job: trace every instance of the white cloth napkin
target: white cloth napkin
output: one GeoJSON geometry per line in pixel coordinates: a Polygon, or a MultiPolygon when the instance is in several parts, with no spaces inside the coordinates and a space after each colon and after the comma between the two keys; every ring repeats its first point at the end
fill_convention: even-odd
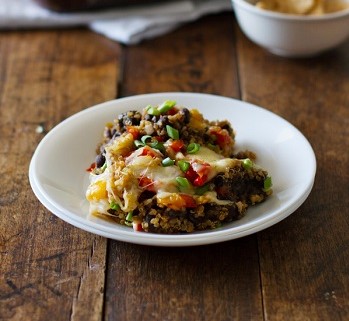
{"type": "Polygon", "coordinates": [[[164,34],[176,28],[182,24],[188,22],[195,20],[204,15],[223,11],[232,10],[231,0],[185,0],[162,3],[144,6],[137,6],[121,8],[115,8],[106,10],[89,12],[69,13],[58,13],[47,10],[39,6],[30,0],[0,0],[0,29],[23,29],[63,27],[78,26],[87,26],[91,29],[112,39],[127,44],[136,44],[143,40],[164,34]]]}

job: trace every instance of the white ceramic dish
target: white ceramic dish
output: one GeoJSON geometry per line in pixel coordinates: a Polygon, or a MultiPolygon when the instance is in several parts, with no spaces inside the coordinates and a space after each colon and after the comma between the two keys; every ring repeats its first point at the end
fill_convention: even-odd
{"type": "Polygon", "coordinates": [[[243,102],[229,98],[203,94],[187,93],[158,93],[125,98],[107,102],[84,110],[63,121],[48,133],[39,144],[31,160],[29,171],[29,178],[33,191],[44,206],[57,216],[71,224],[84,230],[113,239],[139,244],[161,246],[188,246],[215,243],[229,240],[251,234],[266,228],[282,220],[296,210],[306,199],[312,188],[316,170],[316,162],[314,153],[307,139],[292,125],[280,117],[262,108],[243,102]],[[134,232],[131,228],[110,222],[88,215],[88,203],[85,198],[85,193],[88,183],[88,174],[86,170],[95,158],[95,149],[102,135],[105,123],[114,119],[119,113],[133,109],[141,109],[149,104],[158,104],[167,99],[175,100],[180,105],[190,108],[197,108],[209,119],[229,119],[237,133],[237,150],[248,149],[257,152],[259,164],[268,170],[273,179],[273,195],[265,202],[249,209],[245,217],[240,220],[225,225],[218,229],[188,234],[172,235],[163,235],[140,232],[134,232]]]}
{"type": "Polygon", "coordinates": [[[335,47],[344,42],[349,36],[349,9],[344,10],[319,16],[305,16],[286,14],[260,9],[254,5],[258,0],[232,0],[234,9],[239,26],[249,39],[273,53],[281,56],[290,57],[305,57],[315,55],[335,47]]]}

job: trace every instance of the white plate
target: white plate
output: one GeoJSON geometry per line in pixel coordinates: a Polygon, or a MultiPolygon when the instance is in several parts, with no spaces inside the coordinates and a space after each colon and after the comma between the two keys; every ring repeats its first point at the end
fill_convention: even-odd
{"type": "Polygon", "coordinates": [[[190,246],[222,242],[251,234],[266,228],[280,221],[292,213],[306,200],[313,186],[316,169],[316,161],[314,153],[307,139],[292,125],[280,117],[262,108],[234,99],[205,94],[185,93],[159,93],[124,98],[111,101],[86,109],[70,117],[58,125],[45,136],[38,146],[31,160],[29,171],[30,183],[35,194],[42,204],[54,214],[71,224],[84,230],[106,237],[122,241],[146,245],[167,246],[190,246]],[[273,195],[265,202],[248,209],[246,216],[240,220],[224,225],[218,229],[177,235],[163,235],[141,232],[134,232],[131,228],[113,223],[88,215],[88,203],[85,198],[85,193],[88,183],[88,174],[86,170],[94,160],[96,147],[102,137],[105,123],[112,121],[119,113],[142,108],[149,104],[158,104],[167,99],[175,100],[180,105],[190,108],[198,108],[209,120],[228,119],[237,133],[236,140],[238,150],[248,149],[257,152],[257,163],[268,170],[273,180],[273,195]]]}

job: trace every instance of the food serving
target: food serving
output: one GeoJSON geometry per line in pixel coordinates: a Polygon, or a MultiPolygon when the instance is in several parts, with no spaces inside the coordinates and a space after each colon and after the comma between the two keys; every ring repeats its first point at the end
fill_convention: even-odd
{"type": "Polygon", "coordinates": [[[303,15],[323,15],[323,14],[335,12],[347,9],[349,8],[349,3],[343,0],[261,0],[256,3],[257,7],[264,9],[283,13],[303,15]]]}
{"type": "Polygon", "coordinates": [[[178,106],[175,101],[168,100],[157,106],[149,105],[141,112],[133,110],[120,114],[113,122],[106,124],[102,141],[98,147],[96,161],[89,167],[90,183],[86,192],[86,197],[89,202],[90,214],[109,219],[123,225],[133,226],[134,230],[159,233],[167,233],[190,232],[216,228],[227,222],[239,219],[244,216],[249,206],[263,202],[272,193],[270,176],[267,171],[256,165],[256,154],[250,151],[234,151],[235,133],[229,121],[209,121],[197,110],[178,106]]]}

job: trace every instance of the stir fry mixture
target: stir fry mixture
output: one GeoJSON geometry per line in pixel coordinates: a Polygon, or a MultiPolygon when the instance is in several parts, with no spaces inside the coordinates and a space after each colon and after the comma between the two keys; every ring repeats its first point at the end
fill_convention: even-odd
{"type": "Polygon", "coordinates": [[[103,139],[98,149],[96,159],[89,169],[91,182],[85,194],[90,205],[90,214],[113,220],[120,224],[130,226],[136,231],[163,233],[184,233],[220,227],[224,223],[242,218],[248,207],[264,201],[272,193],[271,178],[265,170],[255,164],[256,155],[251,151],[234,152],[235,133],[228,121],[207,121],[197,109],[189,109],[178,106],[175,101],[166,101],[157,106],[147,106],[141,111],[131,111],[121,114],[111,123],[106,124],[103,139]]]}

